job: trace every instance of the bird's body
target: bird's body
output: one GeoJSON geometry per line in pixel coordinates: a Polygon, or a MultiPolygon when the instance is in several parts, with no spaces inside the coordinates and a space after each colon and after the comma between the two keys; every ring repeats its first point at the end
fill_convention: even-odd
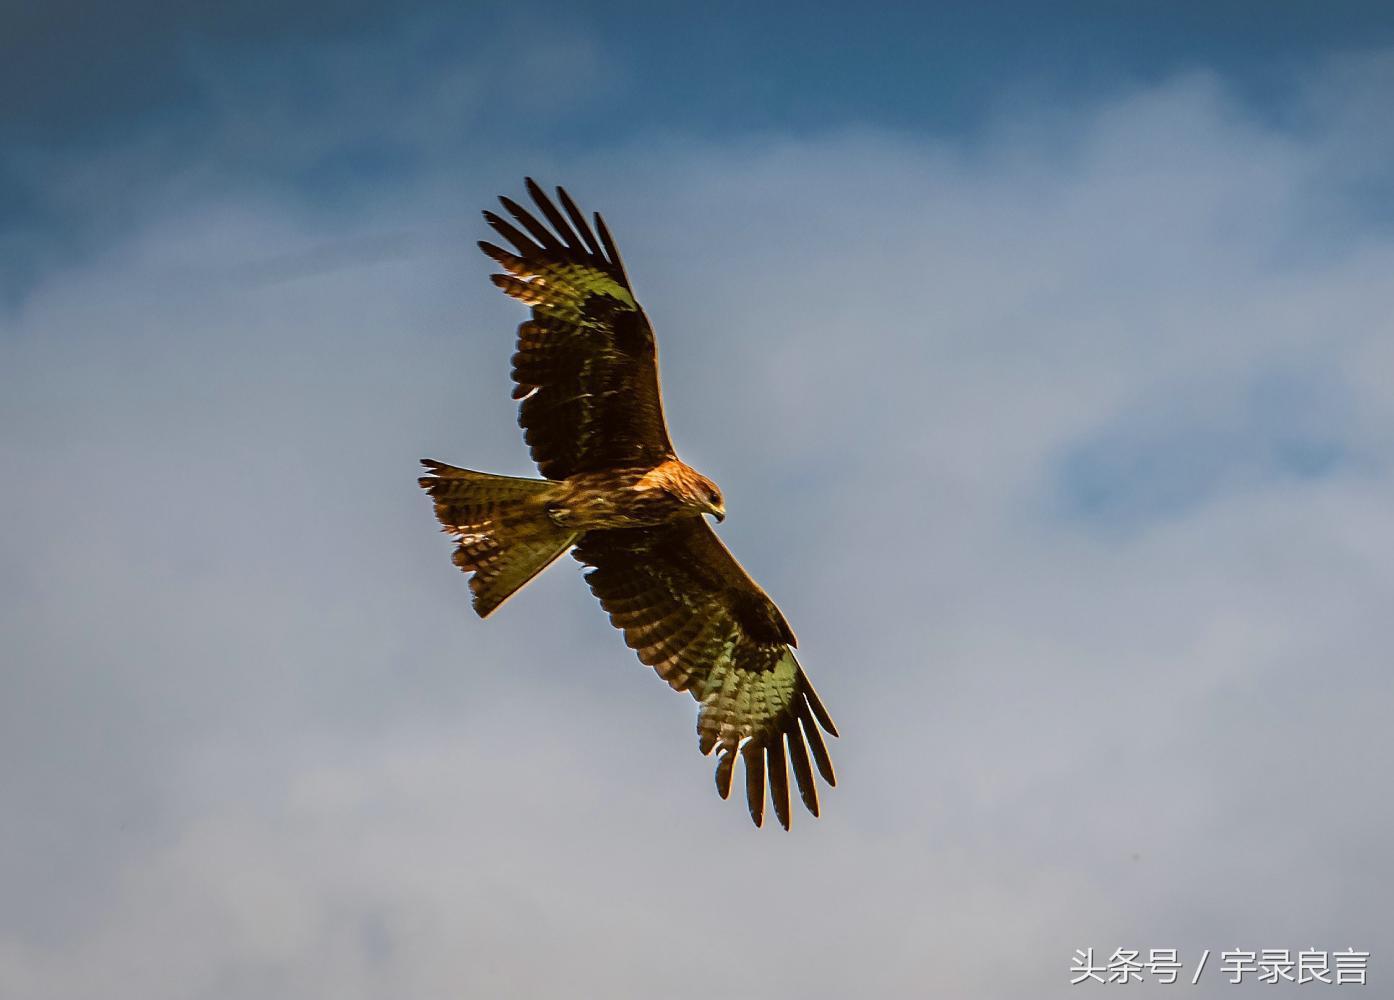
{"type": "Polygon", "coordinates": [[[456,537],[455,564],[470,576],[475,610],[485,618],[567,549],[592,569],[585,578],[631,647],[677,690],[689,690],[702,704],[698,726],[701,752],[718,751],[717,786],[723,797],[729,793],[735,756],[745,760],[747,802],[757,826],[763,819],[766,780],[781,824],[789,827],[789,764],[806,807],[818,814],[813,767],[832,785],[834,773],[819,729],[837,732],[793,654],[794,634],[777,608],[718,539],[703,515],[725,518],[724,501],[716,485],[677,458],[663,420],[653,331],[632,293],[613,241],[598,214],[594,232],[563,190],[557,189],[565,217],[530,179],[527,185],[551,229],[506,197],[500,201],[528,235],[492,212],[484,217],[518,252],[481,242],[481,248],[510,273],[493,275],[494,284],[533,307],[532,318],[520,326],[513,372],[521,425],[544,480],[497,476],[424,460],[430,474],[421,478],[445,530],[456,537]]]}
{"type": "Polygon", "coordinates": [[[563,481],[554,498],[550,500],[549,516],[560,525],[581,530],[642,527],[653,527],[686,517],[699,517],[708,512],[724,518],[724,506],[715,485],[679,460],[673,459],[651,467],[640,466],[577,474],[563,481]]]}

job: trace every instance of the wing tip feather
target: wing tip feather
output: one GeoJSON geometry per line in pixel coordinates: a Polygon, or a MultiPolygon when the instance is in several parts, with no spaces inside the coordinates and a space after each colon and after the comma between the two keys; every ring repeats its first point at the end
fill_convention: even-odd
{"type": "Polygon", "coordinates": [[[741,753],[745,765],[747,803],[751,819],[758,828],[763,826],[766,778],[765,759],[762,746],[752,739],[742,748],[741,753]]]}

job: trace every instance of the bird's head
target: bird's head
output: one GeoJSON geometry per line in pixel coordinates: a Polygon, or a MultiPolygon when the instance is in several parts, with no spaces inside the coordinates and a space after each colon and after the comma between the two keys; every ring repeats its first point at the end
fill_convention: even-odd
{"type": "Polygon", "coordinates": [[[674,462],[663,470],[668,473],[663,484],[668,491],[697,515],[712,514],[718,522],[724,520],[725,512],[724,500],[720,490],[714,482],[682,463],[674,462]]]}
{"type": "Polygon", "coordinates": [[[703,512],[712,514],[718,522],[724,521],[726,511],[725,510],[724,499],[719,488],[710,479],[699,475],[697,479],[697,504],[703,512]]]}

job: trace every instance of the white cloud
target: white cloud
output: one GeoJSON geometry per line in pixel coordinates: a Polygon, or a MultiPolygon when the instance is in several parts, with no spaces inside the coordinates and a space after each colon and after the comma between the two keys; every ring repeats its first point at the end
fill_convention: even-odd
{"type": "Polygon", "coordinates": [[[502,179],[429,180],[333,225],[271,197],[179,207],[37,289],[0,338],[6,523],[6,698],[0,706],[0,787],[18,820],[0,898],[0,993],[54,997],[589,995],[625,996],[1064,995],[1074,947],[1360,947],[1387,953],[1389,709],[1391,494],[1387,393],[1394,239],[1345,218],[1337,231],[1310,204],[1344,132],[1283,133],[1250,117],[1213,78],[1193,77],[1060,116],[1049,132],[1013,121],[977,150],[877,133],[695,145],[670,142],[574,159],[558,179],[608,216],[661,337],[671,422],[683,454],[723,484],[733,512],[722,533],[790,615],[809,668],[845,735],[833,747],[843,784],[789,834],[749,829],[741,806],[717,801],[693,734],[694,706],[648,675],[611,631],[570,566],[557,567],[494,621],[478,623],[412,477],[421,454],[508,473],[527,469],[505,383],[515,309],[491,289],[460,225],[502,179]],[[1137,510],[1125,533],[1060,501],[1063,483],[1100,460],[1137,510]],[[1283,475],[1273,441],[1314,426],[1340,457],[1307,475],[1283,475]],[[1147,501],[1199,467],[1209,478],[1160,517],[1147,501]],[[1274,372],[1293,390],[1270,406],[1247,405],[1274,372]],[[1200,466],[1172,457],[1218,445],[1200,466]]]}

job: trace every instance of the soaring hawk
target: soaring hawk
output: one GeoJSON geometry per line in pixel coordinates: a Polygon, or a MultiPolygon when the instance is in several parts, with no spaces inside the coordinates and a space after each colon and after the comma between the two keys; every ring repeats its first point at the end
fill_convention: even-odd
{"type": "Polygon", "coordinates": [[[717,485],[676,458],[663,415],[653,330],[633,294],[619,254],[601,216],[594,215],[594,229],[564,190],[556,189],[562,212],[530,178],[525,183],[546,224],[506,196],[499,199],[512,221],[485,210],[486,221],[513,249],[481,241],[479,247],[506,271],[491,278],[500,289],[531,307],[531,318],[520,325],[512,372],[521,428],[543,480],[490,475],[424,459],[429,474],[418,480],[432,498],[442,529],[456,538],[453,562],[468,574],[474,609],[484,618],[568,549],[587,567],[586,581],[638,657],[678,691],[689,691],[700,704],[697,727],[702,754],[717,752],[716,785],[723,799],[729,795],[737,754],[744,762],[746,797],[752,821],[763,824],[766,783],[779,823],[790,827],[789,764],[803,803],[816,816],[819,810],[814,768],[833,786],[834,773],[820,728],[835,736],[838,732],[794,655],[795,636],[780,611],[725,547],[702,515],[726,516],[717,485]]]}

